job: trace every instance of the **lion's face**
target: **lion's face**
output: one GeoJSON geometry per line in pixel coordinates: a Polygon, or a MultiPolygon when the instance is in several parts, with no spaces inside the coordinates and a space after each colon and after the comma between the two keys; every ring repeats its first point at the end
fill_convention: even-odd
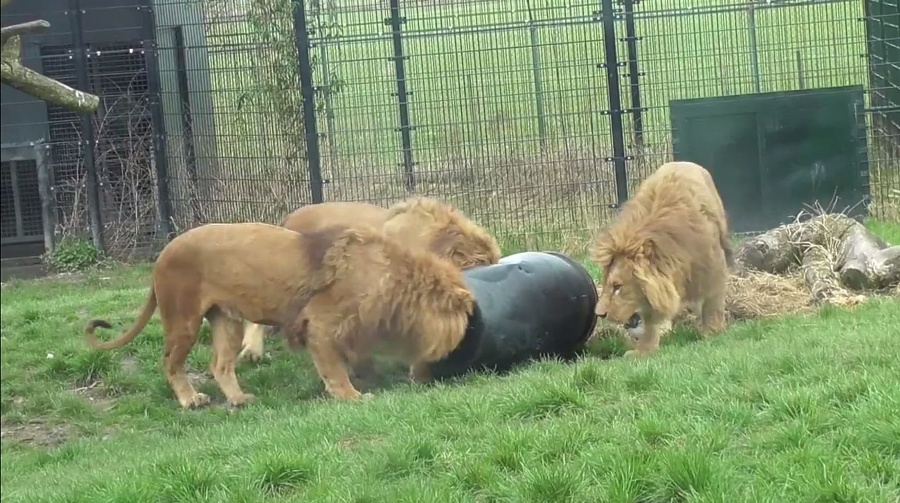
{"type": "Polygon", "coordinates": [[[624,325],[630,321],[635,314],[639,315],[649,308],[649,303],[635,273],[635,265],[632,261],[625,259],[619,259],[609,266],[604,277],[598,301],[595,310],[596,315],[615,324],[624,325]]]}

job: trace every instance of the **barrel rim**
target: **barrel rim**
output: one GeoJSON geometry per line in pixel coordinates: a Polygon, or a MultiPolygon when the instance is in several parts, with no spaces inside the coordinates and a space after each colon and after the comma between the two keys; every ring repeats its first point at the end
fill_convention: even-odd
{"type": "MultiPolygon", "coordinates": [[[[560,252],[550,251],[542,253],[545,253],[556,256],[562,259],[579,271],[589,280],[592,286],[591,291],[591,303],[596,306],[596,305],[599,300],[599,296],[594,279],[583,265],[583,264],[575,260],[567,255],[560,252]]],[[[580,343],[584,343],[589,340],[596,328],[598,321],[596,314],[593,314],[590,320],[589,327],[580,343]]]]}

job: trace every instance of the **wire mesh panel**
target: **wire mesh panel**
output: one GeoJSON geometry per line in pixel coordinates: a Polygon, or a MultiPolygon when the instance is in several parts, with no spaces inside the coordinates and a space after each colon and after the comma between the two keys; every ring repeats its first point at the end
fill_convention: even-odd
{"type": "Polygon", "coordinates": [[[871,135],[880,165],[873,175],[874,211],[877,216],[895,221],[900,221],[900,2],[896,0],[865,0],[866,30],[868,45],[868,62],[871,88],[872,126],[871,135]]]}
{"type": "Polygon", "coordinates": [[[412,193],[434,195],[453,202],[504,240],[535,247],[549,238],[583,238],[586,230],[605,218],[615,195],[611,167],[605,159],[610,153],[609,108],[603,74],[602,32],[597,15],[599,3],[579,2],[563,5],[545,0],[493,3],[459,0],[440,2],[368,2],[314,5],[309,12],[319,25],[330,27],[314,39],[318,84],[327,90],[318,121],[323,132],[324,175],[328,182],[326,200],[362,200],[386,204],[412,193]]]}
{"type": "Polygon", "coordinates": [[[405,194],[402,139],[400,133],[399,105],[397,90],[397,70],[390,13],[386,2],[369,2],[337,3],[325,0],[309,3],[308,20],[310,27],[315,82],[322,92],[319,103],[318,127],[322,135],[322,176],[326,181],[325,200],[363,201],[386,205],[405,194]]]}
{"type": "MultiPolygon", "coordinates": [[[[87,175],[83,159],[84,144],[80,119],[75,112],[53,104],[47,104],[47,115],[49,159],[48,166],[52,175],[52,192],[58,212],[56,234],[63,238],[67,236],[83,237],[89,235],[90,222],[88,214],[87,175]]],[[[44,46],[41,50],[43,73],[47,76],[73,87],[77,87],[73,54],[71,44],[58,46],[44,46]]]]}
{"type": "Polygon", "coordinates": [[[101,98],[100,106],[93,118],[96,142],[94,155],[100,186],[100,200],[105,246],[110,253],[117,254],[129,252],[131,248],[144,247],[154,242],[158,225],[158,211],[155,193],[155,165],[147,70],[145,56],[140,40],[126,44],[92,45],[89,49],[89,69],[94,91],[101,98]]]}
{"type": "Polygon", "coordinates": [[[165,0],[156,3],[156,29],[161,89],[161,99],[167,136],[169,183],[176,226],[179,230],[212,221],[258,221],[277,223],[292,209],[311,202],[302,98],[299,81],[292,3],[286,0],[260,0],[252,2],[165,0]]]}
{"type": "Polygon", "coordinates": [[[43,241],[43,222],[39,195],[37,162],[33,160],[3,161],[0,165],[0,193],[4,204],[0,213],[0,238],[3,244],[14,244],[43,241]]]}
{"type": "Polygon", "coordinates": [[[138,249],[157,244],[158,202],[154,191],[156,166],[153,149],[153,130],[150,119],[147,59],[142,47],[145,36],[138,21],[138,3],[80,9],[76,20],[73,11],[45,12],[65,36],[52,37],[53,43],[44,43],[38,38],[41,72],[68,85],[100,96],[99,109],[87,119],[63,107],[47,103],[45,117],[32,119],[45,121],[47,130],[34,140],[46,140],[52,197],[57,211],[55,232],[58,242],[70,238],[91,238],[91,229],[98,224],[105,252],[120,257],[138,249]],[[91,202],[92,188],[96,188],[97,203],[91,202]],[[96,215],[91,216],[92,206],[96,208],[96,215]]]}
{"type": "MultiPolygon", "coordinates": [[[[571,1],[531,0],[414,0],[306,0],[301,11],[289,0],[110,0],[69,11],[61,1],[48,11],[57,32],[25,48],[46,75],[101,96],[100,108],[89,120],[50,104],[44,117],[18,121],[15,129],[4,126],[4,137],[29,129],[30,140],[46,142],[59,234],[90,234],[99,221],[107,250],[116,254],[159,242],[170,216],[176,231],[216,220],[278,222],[296,207],[320,201],[364,201],[385,205],[415,193],[448,199],[494,232],[507,246],[581,246],[610,216],[618,197],[675,154],[670,103],[676,100],[859,86],[865,88],[866,166],[871,214],[900,220],[900,128],[896,127],[898,83],[896,0],[770,0],[766,1],[660,0],[571,1]]],[[[11,179],[3,178],[4,193],[13,194],[11,179]]],[[[13,213],[4,213],[4,222],[14,225],[13,213]]]]}
{"type": "MultiPolygon", "coordinates": [[[[634,22],[639,38],[637,59],[640,69],[640,95],[644,109],[642,126],[643,144],[631,147],[635,157],[629,169],[631,189],[657,165],[673,158],[669,109],[670,99],[730,96],[779,91],[807,90],[814,93],[821,89],[858,85],[874,91],[878,88],[869,81],[864,3],[850,0],[779,0],[748,2],[716,2],[709,0],[661,0],[635,2],[634,22]]],[[[867,138],[870,191],[873,200],[870,209],[876,216],[888,217],[891,199],[898,189],[898,156],[890,154],[885,145],[898,143],[870,127],[867,138]]],[[[626,138],[636,135],[633,125],[627,124],[626,138]]]]}

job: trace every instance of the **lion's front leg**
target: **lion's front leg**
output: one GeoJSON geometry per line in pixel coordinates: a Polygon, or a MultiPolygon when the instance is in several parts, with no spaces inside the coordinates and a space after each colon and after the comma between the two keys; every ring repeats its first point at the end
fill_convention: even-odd
{"type": "Polygon", "coordinates": [[[720,332],[726,327],[725,306],[725,295],[722,293],[711,297],[704,302],[701,308],[701,323],[700,332],[702,337],[707,338],[720,332]]]}
{"type": "Polygon", "coordinates": [[[660,337],[664,331],[671,328],[671,320],[663,320],[650,322],[645,320],[642,325],[642,329],[640,335],[635,339],[634,349],[630,350],[625,353],[625,357],[637,357],[646,356],[655,352],[659,349],[660,337]]]}
{"type": "MultiPolygon", "coordinates": [[[[341,400],[357,400],[364,397],[351,383],[349,373],[351,368],[348,356],[342,348],[342,341],[351,338],[351,332],[358,328],[348,323],[340,323],[329,311],[321,312],[316,304],[310,304],[304,323],[294,325],[305,325],[304,332],[305,345],[311,356],[315,367],[325,387],[326,391],[331,397],[341,400]]],[[[295,333],[299,328],[292,327],[286,335],[291,339],[300,338],[295,333]]]]}
{"type": "Polygon", "coordinates": [[[409,371],[409,378],[413,381],[419,383],[429,383],[433,378],[429,365],[425,362],[416,362],[411,365],[409,371]]]}

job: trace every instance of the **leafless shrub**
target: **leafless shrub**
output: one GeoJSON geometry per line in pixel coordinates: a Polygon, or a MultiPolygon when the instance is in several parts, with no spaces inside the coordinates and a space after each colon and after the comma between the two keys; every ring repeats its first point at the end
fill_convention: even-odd
{"type": "MultiPolygon", "coordinates": [[[[105,252],[109,258],[126,258],[156,243],[159,214],[156,187],[156,168],[153,152],[153,133],[150,121],[149,105],[145,95],[133,92],[130,86],[114,97],[106,96],[94,119],[94,160],[97,174],[100,215],[105,252]]],[[[90,237],[90,221],[86,188],[88,179],[82,155],[76,163],[57,170],[54,188],[58,210],[56,237],[57,242],[72,238],[90,237]]]]}

